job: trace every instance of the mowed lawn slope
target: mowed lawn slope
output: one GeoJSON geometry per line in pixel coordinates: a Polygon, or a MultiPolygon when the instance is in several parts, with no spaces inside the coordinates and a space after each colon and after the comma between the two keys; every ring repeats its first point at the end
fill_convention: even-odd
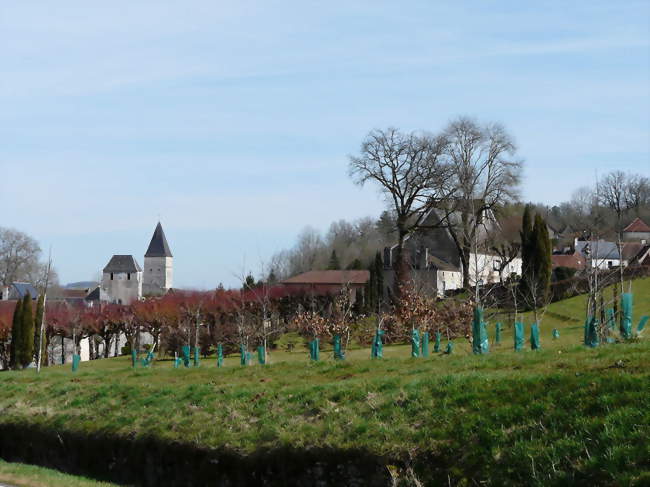
{"type": "MultiPolygon", "coordinates": [[[[416,474],[427,480],[448,474],[452,482],[524,483],[541,485],[574,483],[641,484],[650,478],[650,340],[643,338],[591,349],[583,348],[579,297],[552,305],[575,315],[576,322],[542,323],[542,350],[513,352],[511,331],[506,327],[501,345],[492,344],[489,356],[472,356],[468,342],[457,341],[453,355],[433,354],[428,358],[411,359],[408,346],[385,347],[385,359],[370,361],[368,349],[350,351],[346,362],[336,363],[324,353],[325,361],[309,364],[306,351],[272,353],[272,365],[239,367],[237,357],[229,357],[224,368],[217,370],[214,359],[203,361],[199,369],[173,369],[170,361],[159,361],[149,369],[132,370],[126,357],[84,363],[75,375],[68,366],[46,368],[38,377],[34,370],[0,373],[0,423],[36,425],[46,429],[127,437],[152,436],[158,439],[249,454],[275,448],[329,447],[340,450],[359,449],[383,456],[387,463],[411,464],[416,474]],[[560,340],[551,339],[551,328],[560,328],[560,340]]],[[[648,296],[638,296],[650,280],[635,281],[635,326],[648,296]]]]}

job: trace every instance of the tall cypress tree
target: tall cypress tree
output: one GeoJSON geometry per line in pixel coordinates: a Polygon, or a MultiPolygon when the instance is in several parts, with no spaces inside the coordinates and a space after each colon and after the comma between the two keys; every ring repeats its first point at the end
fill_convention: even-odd
{"type": "Polygon", "coordinates": [[[538,213],[535,218],[535,222],[533,232],[535,241],[534,252],[534,261],[537,295],[537,302],[545,303],[549,293],[552,269],[551,258],[551,246],[548,232],[548,228],[545,221],[538,213]]]}
{"type": "Polygon", "coordinates": [[[374,261],[368,266],[369,274],[369,280],[366,286],[366,294],[365,292],[366,300],[366,313],[372,313],[376,311],[377,296],[376,293],[376,274],[374,268],[374,261]]]}
{"type": "Polygon", "coordinates": [[[331,256],[329,261],[328,270],[340,270],[341,266],[339,261],[335,250],[332,250],[331,256]]]}
{"type": "Polygon", "coordinates": [[[22,324],[22,300],[18,300],[15,307],[13,316],[11,336],[10,353],[10,367],[17,368],[19,362],[18,357],[20,353],[20,344],[22,336],[21,330],[22,324]]]}
{"type": "Polygon", "coordinates": [[[34,318],[32,308],[32,300],[31,296],[28,292],[23,299],[22,314],[22,324],[20,332],[20,351],[18,355],[18,365],[24,368],[28,366],[33,361],[34,345],[34,318]]]}
{"type": "Polygon", "coordinates": [[[375,312],[377,309],[377,305],[383,301],[384,280],[383,277],[383,263],[381,255],[379,251],[377,251],[375,257],[374,267],[375,273],[375,280],[376,290],[375,288],[376,301],[375,312]]]}
{"type": "Polygon", "coordinates": [[[524,211],[522,219],[522,228],[520,233],[521,245],[522,267],[522,276],[519,291],[522,297],[526,300],[530,295],[530,277],[533,272],[532,267],[533,227],[533,219],[530,205],[526,205],[524,211]]]}

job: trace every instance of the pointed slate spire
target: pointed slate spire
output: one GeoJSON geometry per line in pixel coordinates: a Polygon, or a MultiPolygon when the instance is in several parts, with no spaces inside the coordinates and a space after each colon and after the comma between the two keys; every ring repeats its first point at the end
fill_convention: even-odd
{"type": "Polygon", "coordinates": [[[159,222],[156,227],[147,251],[144,257],[173,257],[160,222],[159,222]]]}

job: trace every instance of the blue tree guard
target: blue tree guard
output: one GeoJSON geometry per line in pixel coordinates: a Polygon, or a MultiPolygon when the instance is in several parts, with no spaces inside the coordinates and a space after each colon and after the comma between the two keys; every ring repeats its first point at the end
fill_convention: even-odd
{"type": "Polygon", "coordinates": [[[445,352],[445,354],[451,354],[453,351],[453,342],[449,341],[451,342],[448,342],[445,352]]]}
{"type": "Polygon", "coordinates": [[[73,354],[72,361],[72,372],[76,372],[78,370],[81,359],[80,355],[76,354],[73,354]]]}
{"type": "Polygon", "coordinates": [[[437,353],[441,352],[440,351],[441,339],[441,332],[435,332],[434,352],[437,353]]]}
{"type": "Polygon", "coordinates": [[[502,323],[501,322],[497,322],[495,326],[495,343],[498,344],[501,342],[502,323]]]}
{"type": "Polygon", "coordinates": [[[489,345],[485,322],[483,320],[483,309],[477,306],[474,310],[474,317],[472,325],[472,348],[474,354],[485,354],[489,352],[489,345]]]}
{"type": "Polygon", "coordinates": [[[190,365],[190,345],[186,345],[182,347],[182,357],[183,363],[185,367],[189,367],[190,365]]]}
{"type": "Polygon", "coordinates": [[[421,346],[421,356],[424,357],[428,357],[429,355],[429,334],[428,332],[424,332],[422,333],[421,346]]]}
{"type": "Polygon", "coordinates": [[[541,347],[539,329],[538,323],[533,323],[531,326],[531,334],[530,339],[531,349],[534,350],[539,350],[541,347]]]}
{"type": "Polygon", "coordinates": [[[224,357],[223,353],[223,349],[222,344],[218,344],[217,347],[217,367],[219,367],[219,368],[223,366],[224,357]]]}
{"type": "Polygon", "coordinates": [[[514,351],[522,351],[525,341],[524,334],[524,324],[520,322],[516,322],[514,325],[514,351]]]}
{"type": "Polygon", "coordinates": [[[266,356],[265,347],[263,346],[258,346],[257,351],[258,359],[258,363],[261,365],[265,365],[266,361],[266,356]]]}
{"type": "Polygon", "coordinates": [[[552,331],[552,335],[553,339],[558,339],[560,337],[560,333],[558,329],[554,328],[552,331]]]}
{"type": "Polygon", "coordinates": [[[335,361],[336,360],[343,360],[345,359],[345,355],[342,348],[342,344],[340,335],[334,335],[333,340],[333,344],[334,348],[333,353],[335,361]]]}
{"type": "Polygon", "coordinates": [[[414,359],[415,358],[419,357],[420,339],[418,330],[414,329],[413,328],[411,335],[411,342],[412,348],[411,355],[414,359]]]}
{"type": "Polygon", "coordinates": [[[594,348],[599,345],[599,340],[597,331],[598,325],[598,320],[594,317],[592,317],[587,320],[585,327],[585,345],[589,347],[594,348]]]}
{"type": "Polygon", "coordinates": [[[383,358],[383,347],[382,338],[384,331],[379,329],[374,336],[371,351],[371,358],[383,358]]]}
{"type": "Polygon", "coordinates": [[[319,340],[320,339],[316,338],[309,343],[310,347],[310,359],[313,361],[319,361],[319,340]]]}

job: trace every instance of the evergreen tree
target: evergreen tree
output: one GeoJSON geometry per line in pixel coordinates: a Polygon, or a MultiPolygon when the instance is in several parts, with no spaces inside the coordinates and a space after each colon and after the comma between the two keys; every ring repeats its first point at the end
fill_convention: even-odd
{"type": "Polygon", "coordinates": [[[337,270],[341,269],[341,266],[339,261],[335,250],[332,250],[327,270],[337,270]]]}
{"type": "Polygon", "coordinates": [[[363,265],[360,259],[356,258],[346,267],[346,270],[359,270],[363,269],[363,265]]]}
{"type": "Polygon", "coordinates": [[[383,272],[384,268],[381,253],[377,250],[375,257],[374,265],[375,277],[375,289],[376,301],[377,305],[374,310],[376,310],[378,305],[383,301],[383,295],[384,285],[383,272]]]}
{"type": "Polygon", "coordinates": [[[17,365],[23,368],[27,367],[33,361],[34,347],[34,318],[32,308],[32,300],[31,296],[28,292],[23,299],[22,314],[22,323],[20,333],[20,341],[19,339],[20,350],[17,356],[18,360],[17,365]]]}
{"type": "Polygon", "coordinates": [[[21,331],[22,321],[22,300],[18,300],[15,307],[13,316],[11,336],[10,353],[10,367],[14,368],[18,368],[18,356],[20,352],[21,331]]]}
{"type": "Polygon", "coordinates": [[[374,261],[368,268],[369,272],[369,279],[366,285],[366,290],[365,294],[366,298],[365,305],[366,303],[366,312],[371,313],[375,312],[377,308],[376,279],[374,261]]]}
{"type": "MultiPolygon", "coordinates": [[[[44,307],[44,295],[40,295],[37,301],[36,311],[34,319],[35,326],[34,329],[35,330],[34,337],[34,347],[35,355],[37,357],[40,338],[40,331],[42,322],[44,307]]],[[[47,338],[45,332],[43,335],[43,340],[41,354],[42,365],[47,363],[46,352],[47,354],[47,344],[46,342],[47,338]]]]}
{"type": "Polygon", "coordinates": [[[529,294],[529,277],[532,273],[532,244],[533,222],[530,205],[526,205],[524,211],[522,221],[522,228],[520,233],[521,245],[522,267],[522,275],[520,289],[521,294],[525,299],[529,294]]]}
{"type": "Polygon", "coordinates": [[[540,214],[536,214],[533,232],[535,240],[534,256],[535,276],[537,280],[537,298],[538,302],[546,302],[549,293],[552,270],[551,257],[551,243],[549,237],[547,224],[540,214]]]}
{"type": "Polygon", "coordinates": [[[269,285],[273,285],[277,283],[278,281],[277,277],[273,269],[271,269],[268,276],[267,280],[267,284],[269,285]]]}

